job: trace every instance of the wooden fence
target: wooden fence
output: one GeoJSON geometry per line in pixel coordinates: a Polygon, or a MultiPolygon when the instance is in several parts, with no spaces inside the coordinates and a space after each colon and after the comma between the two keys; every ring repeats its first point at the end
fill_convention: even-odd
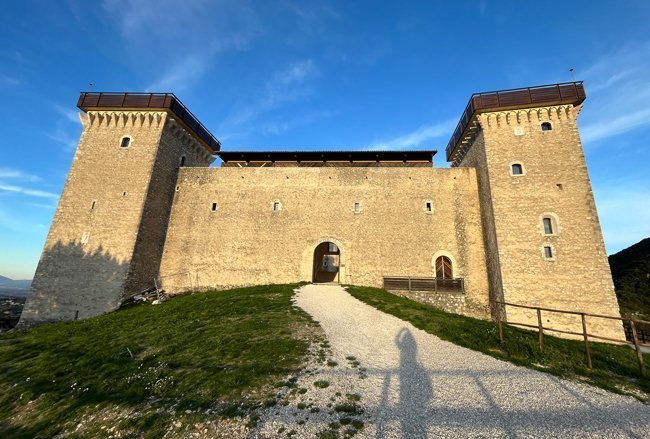
{"type": "Polygon", "coordinates": [[[464,278],[447,278],[425,277],[413,277],[408,276],[404,277],[383,277],[383,288],[387,290],[423,291],[438,292],[453,292],[464,293],[464,278]]]}
{"type": "Polygon", "coordinates": [[[645,343],[640,341],[637,333],[637,324],[650,324],[648,321],[587,313],[521,305],[498,301],[490,301],[499,307],[496,313],[498,325],[498,330],[500,342],[503,343],[504,339],[503,332],[503,323],[514,326],[518,326],[536,329],[538,330],[540,351],[544,351],[544,336],[545,332],[554,332],[581,336],[584,341],[586,363],[590,370],[592,367],[592,363],[589,344],[589,339],[596,339],[622,343],[627,343],[627,340],[617,339],[589,333],[587,329],[587,317],[616,320],[622,321],[625,326],[626,322],[630,328],[633,343],[635,348],[639,369],[642,376],[645,376],[645,367],[641,347],[650,347],[650,343],[645,343]],[[543,326],[542,312],[548,312],[580,316],[583,331],[579,332],[564,330],[543,326]],[[526,323],[509,321],[503,322],[501,316],[505,306],[527,309],[536,311],[537,319],[537,325],[533,325],[526,323]]]}

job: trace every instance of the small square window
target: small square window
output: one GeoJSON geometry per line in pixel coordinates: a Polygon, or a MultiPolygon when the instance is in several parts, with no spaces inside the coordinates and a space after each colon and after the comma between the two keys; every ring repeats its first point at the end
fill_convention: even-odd
{"type": "Polygon", "coordinates": [[[523,167],[521,164],[515,163],[517,164],[512,164],[511,171],[513,176],[514,175],[523,175],[523,167]]]}
{"type": "Polygon", "coordinates": [[[545,246],[544,249],[544,255],[546,259],[553,259],[553,251],[551,247],[549,246],[545,246]]]}
{"type": "Polygon", "coordinates": [[[125,137],[121,139],[120,147],[125,148],[129,147],[131,139],[130,137],[125,137]]]}
{"type": "Polygon", "coordinates": [[[216,202],[213,202],[211,206],[211,211],[213,212],[217,211],[218,206],[216,202]]]}

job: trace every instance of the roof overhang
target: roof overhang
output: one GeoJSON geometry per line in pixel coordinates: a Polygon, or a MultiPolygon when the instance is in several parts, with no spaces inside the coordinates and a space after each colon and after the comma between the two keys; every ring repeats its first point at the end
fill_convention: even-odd
{"type": "Polygon", "coordinates": [[[235,162],[245,163],[264,162],[292,162],[297,163],[320,162],[404,162],[402,163],[424,162],[433,163],[433,156],[438,152],[433,150],[399,151],[363,151],[354,150],[350,151],[219,151],[217,154],[224,163],[235,162]]]}
{"type": "Polygon", "coordinates": [[[134,93],[112,92],[82,92],[77,103],[77,107],[84,111],[110,110],[131,111],[166,111],[212,154],[217,153],[222,145],[173,93],[134,93]]]}
{"type": "Polygon", "coordinates": [[[462,145],[471,139],[469,132],[477,115],[484,112],[501,111],[557,105],[571,104],[575,106],[580,105],[586,98],[583,82],[579,81],[531,87],[478,93],[472,95],[452,135],[446,148],[446,159],[450,162],[456,161],[457,156],[462,145]]]}

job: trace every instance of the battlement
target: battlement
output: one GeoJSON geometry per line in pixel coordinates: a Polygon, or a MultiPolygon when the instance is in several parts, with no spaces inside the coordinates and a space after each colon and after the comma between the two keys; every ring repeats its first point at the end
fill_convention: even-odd
{"type": "Polygon", "coordinates": [[[133,93],[111,92],[82,92],[78,100],[77,107],[84,111],[108,110],[165,111],[169,113],[213,155],[220,150],[221,142],[215,137],[209,131],[173,93],[133,93]]]}
{"type": "Polygon", "coordinates": [[[581,104],[586,98],[583,82],[579,81],[531,87],[478,93],[472,95],[446,147],[446,158],[448,162],[460,162],[463,146],[470,143],[472,138],[471,131],[478,129],[476,125],[476,116],[482,112],[512,110],[535,107],[569,104],[576,106],[581,104]]]}

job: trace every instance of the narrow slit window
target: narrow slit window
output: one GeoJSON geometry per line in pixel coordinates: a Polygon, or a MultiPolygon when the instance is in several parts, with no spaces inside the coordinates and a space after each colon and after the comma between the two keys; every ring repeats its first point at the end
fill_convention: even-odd
{"type": "Polygon", "coordinates": [[[428,201],[426,201],[425,204],[425,210],[427,213],[431,213],[432,211],[432,202],[428,201]]]}
{"type": "Polygon", "coordinates": [[[512,164],[512,175],[523,175],[523,167],[521,164],[517,163],[516,164],[512,164]]]}
{"type": "Polygon", "coordinates": [[[97,203],[96,200],[93,200],[91,204],[91,210],[94,210],[96,206],[97,203]]]}
{"type": "Polygon", "coordinates": [[[553,251],[552,247],[548,246],[545,246],[544,249],[544,255],[546,259],[552,259],[554,255],[553,256],[553,251]]]}
{"type": "Polygon", "coordinates": [[[354,213],[360,213],[360,202],[355,202],[353,206],[354,213]]]}
{"type": "Polygon", "coordinates": [[[216,202],[213,202],[211,206],[211,211],[214,212],[217,210],[218,206],[216,202]]]}
{"type": "Polygon", "coordinates": [[[274,201],[273,206],[273,211],[280,211],[281,209],[281,205],[279,201],[274,201]]]}
{"type": "Polygon", "coordinates": [[[554,230],[553,223],[552,219],[548,217],[544,217],[543,220],[544,233],[547,235],[551,235],[554,234],[554,230]]]}
{"type": "Polygon", "coordinates": [[[552,128],[552,124],[549,122],[543,122],[541,125],[541,130],[544,131],[550,131],[554,128],[552,128]]]}
{"type": "Polygon", "coordinates": [[[180,167],[181,167],[185,166],[186,160],[186,156],[182,156],[180,160],[180,167]]]}
{"type": "Polygon", "coordinates": [[[130,144],[131,140],[131,138],[129,137],[125,137],[121,139],[120,147],[124,148],[128,148],[130,144]]]}

